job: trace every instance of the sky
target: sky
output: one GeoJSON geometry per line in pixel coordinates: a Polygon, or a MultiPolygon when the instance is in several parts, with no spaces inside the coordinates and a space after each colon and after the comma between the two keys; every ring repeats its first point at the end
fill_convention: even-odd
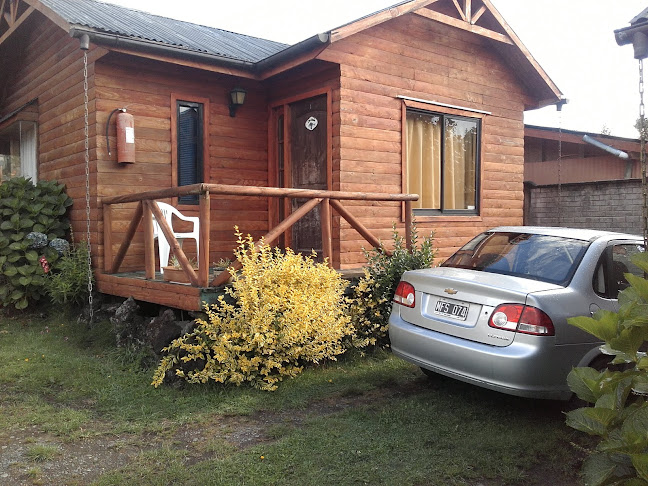
{"type": "MultiPolygon", "coordinates": [[[[638,61],[634,59],[632,45],[617,46],[613,31],[628,26],[630,20],[648,6],[648,0],[491,0],[494,5],[527,48],[569,101],[559,113],[554,106],[525,112],[525,124],[599,133],[606,129],[614,136],[636,138],[638,134],[634,126],[639,114],[639,74],[638,61]]],[[[166,0],[105,0],[110,2],[164,16],[291,44],[298,42],[317,33],[327,31],[398,2],[398,0],[185,0],[181,2],[166,0]]],[[[646,85],[648,91],[648,61],[646,61],[646,85]]]]}

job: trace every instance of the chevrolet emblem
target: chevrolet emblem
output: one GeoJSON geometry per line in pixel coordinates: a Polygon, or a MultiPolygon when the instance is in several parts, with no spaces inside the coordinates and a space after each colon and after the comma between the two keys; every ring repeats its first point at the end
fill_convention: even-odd
{"type": "Polygon", "coordinates": [[[451,295],[457,294],[458,291],[454,289],[450,288],[446,288],[445,290],[444,288],[444,292],[451,295]]]}

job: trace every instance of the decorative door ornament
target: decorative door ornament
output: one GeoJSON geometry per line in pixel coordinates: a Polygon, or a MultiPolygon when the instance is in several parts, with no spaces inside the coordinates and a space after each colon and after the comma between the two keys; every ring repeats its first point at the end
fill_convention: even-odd
{"type": "Polygon", "coordinates": [[[305,123],[305,127],[310,131],[313,131],[318,125],[318,119],[312,116],[307,119],[305,123]]]}

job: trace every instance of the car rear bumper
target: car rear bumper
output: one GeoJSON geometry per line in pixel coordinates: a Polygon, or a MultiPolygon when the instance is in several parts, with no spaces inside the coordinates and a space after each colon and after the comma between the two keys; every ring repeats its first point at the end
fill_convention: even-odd
{"type": "Polygon", "coordinates": [[[390,316],[389,329],[392,350],[395,355],[426,369],[469,383],[500,392],[523,397],[562,400],[567,400],[573,395],[566,382],[567,375],[572,368],[578,364],[578,356],[583,356],[595,346],[591,344],[557,346],[553,337],[542,337],[517,334],[514,343],[501,347],[482,344],[444,334],[407,323],[395,310],[390,316]]]}

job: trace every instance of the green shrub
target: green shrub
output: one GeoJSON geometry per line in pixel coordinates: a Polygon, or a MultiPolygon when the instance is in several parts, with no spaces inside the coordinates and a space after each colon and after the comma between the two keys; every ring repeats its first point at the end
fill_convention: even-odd
{"type": "MultiPolygon", "coordinates": [[[[648,335],[648,280],[629,274],[625,274],[631,286],[619,293],[620,312],[598,311],[594,318],[580,317],[570,319],[570,323],[592,334],[605,342],[602,351],[612,359],[611,364],[622,369],[600,371],[589,367],[572,369],[568,377],[569,388],[581,399],[593,404],[593,407],[578,409],[567,413],[567,424],[576,429],[601,438],[596,450],[584,463],[582,472],[587,485],[648,485],[648,390],[648,358],[645,352],[648,335]]],[[[648,254],[642,253],[635,256],[632,261],[645,272],[648,272],[648,254]]]]}
{"type": "Polygon", "coordinates": [[[22,178],[15,178],[0,184],[0,307],[12,306],[18,309],[24,309],[32,302],[40,299],[44,294],[45,274],[44,269],[47,264],[52,265],[59,257],[57,249],[49,246],[42,248],[35,247],[27,235],[34,232],[44,234],[50,240],[64,237],[69,227],[65,214],[72,201],[64,192],[64,186],[52,181],[42,181],[35,185],[29,180],[22,178]],[[45,257],[45,263],[40,259],[45,257]]]}
{"type": "Polygon", "coordinates": [[[346,284],[338,273],[324,264],[314,263],[311,257],[271,248],[266,244],[256,247],[250,237],[244,238],[237,232],[239,246],[234,254],[242,265],[241,273],[233,272],[233,284],[226,289],[228,299],[221,297],[218,303],[207,309],[207,320],[197,320],[198,326],[194,331],[172,342],[154,375],[153,384],[158,387],[169,373],[182,378],[191,383],[204,383],[210,380],[239,385],[246,382],[264,390],[274,390],[283,378],[294,376],[301,372],[304,364],[331,359],[345,351],[341,341],[352,332],[344,303],[344,291],[346,284]]]}
{"type": "Polygon", "coordinates": [[[363,348],[369,346],[387,347],[389,343],[388,330],[388,322],[393,295],[404,271],[431,267],[434,261],[433,236],[424,237],[422,243],[418,245],[418,235],[416,225],[412,225],[411,233],[412,239],[412,246],[411,251],[406,248],[404,239],[393,225],[393,249],[392,254],[388,255],[383,245],[379,248],[364,252],[368,263],[363,276],[353,290],[350,309],[351,321],[354,328],[354,333],[350,345],[357,348],[363,348]]]}
{"type": "MultiPolygon", "coordinates": [[[[88,297],[89,266],[88,268],[89,250],[86,242],[82,242],[77,246],[72,248],[61,256],[56,263],[55,268],[48,273],[45,282],[45,289],[52,302],[59,305],[67,304],[82,305],[88,297]]],[[[92,272],[89,277],[92,278],[92,272]]]]}

